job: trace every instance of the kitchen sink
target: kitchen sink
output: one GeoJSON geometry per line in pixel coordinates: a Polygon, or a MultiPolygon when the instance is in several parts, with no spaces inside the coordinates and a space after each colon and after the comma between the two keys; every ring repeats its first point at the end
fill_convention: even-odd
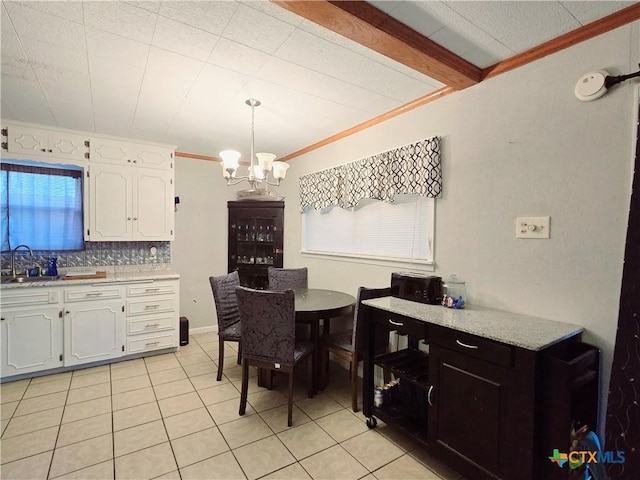
{"type": "Polygon", "coordinates": [[[51,276],[38,276],[30,277],[22,275],[16,276],[3,276],[0,282],[2,284],[26,283],[43,282],[47,282],[56,281],[61,279],[61,275],[51,276]]]}

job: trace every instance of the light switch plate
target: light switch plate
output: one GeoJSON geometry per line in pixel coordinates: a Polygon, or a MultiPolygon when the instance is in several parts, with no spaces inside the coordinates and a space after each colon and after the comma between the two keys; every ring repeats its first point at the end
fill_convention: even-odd
{"type": "Polygon", "coordinates": [[[550,216],[543,216],[541,217],[517,217],[516,222],[516,238],[535,239],[550,239],[550,216]]]}

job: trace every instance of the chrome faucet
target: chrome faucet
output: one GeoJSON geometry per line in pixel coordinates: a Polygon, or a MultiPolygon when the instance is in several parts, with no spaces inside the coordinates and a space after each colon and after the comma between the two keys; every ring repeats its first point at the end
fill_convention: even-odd
{"type": "Polygon", "coordinates": [[[22,244],[24,245],[19,245],[13,249],[13,250],[11,254],[11,275],[12,277],[16,277],[15,261],[15,255],[18,249],[22,248],[26,248],[28,251],[31,259],[33,259],[33,253],[30,247],[26,245],[22,244]]]}

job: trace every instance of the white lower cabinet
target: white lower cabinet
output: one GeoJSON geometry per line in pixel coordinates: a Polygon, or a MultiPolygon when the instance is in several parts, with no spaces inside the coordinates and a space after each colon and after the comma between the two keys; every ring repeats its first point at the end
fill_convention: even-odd
{"type": "Polygon", "coordinates": [[[130,283],[106,283],[87,285],[47,287],[34,286],[27,289],[3,289],[0,298],[2,308],[0,336],[0,374],[2,378],[57,368],[110,360],[127,355],[140,354],[179,346],[179,280],[171,280],[134,282],[130,283]]]}
{"type": "Polygon", "coordinates": [[[1,318],[1,353],[0,372],[2,377],[22,374],[59,367],[63,365],[62,357],[63,353],[62,333],[63,329],[59,306],[44,306],[36,308],[27,308],[17,311],[3,310],[1,318]]]}
{"type": "Polygon", "coordinates": [[[64,365],[68,366],[120,357],[124,354],[124,314],[121,301],[104,302],[102,301],[65,307],[64,320],[64,365]]]}
{"type": "Polygon", "coordinates": [[[127,354],[138,353],[179,346],[179,282],[175,280],[166,280],[138,285],[127,286],[126,312],[127,316],[127,345],[126,350],[127,354]]]}

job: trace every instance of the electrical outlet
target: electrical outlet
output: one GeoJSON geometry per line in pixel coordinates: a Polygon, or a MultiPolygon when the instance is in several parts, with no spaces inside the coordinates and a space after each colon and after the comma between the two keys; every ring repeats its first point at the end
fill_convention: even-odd
{"type": "Polygon", "coordinates": [[[550,239],[550,216],[544,216],[542,217],[517,217],[516,222],[516,238],[541,239],[550,239]]]}
{"type": "Polygon", "coordinates": [[[149,250],[149,259],[156,259],[157,255],[157,248],[154,246],[152,246],[149,250]]]}

